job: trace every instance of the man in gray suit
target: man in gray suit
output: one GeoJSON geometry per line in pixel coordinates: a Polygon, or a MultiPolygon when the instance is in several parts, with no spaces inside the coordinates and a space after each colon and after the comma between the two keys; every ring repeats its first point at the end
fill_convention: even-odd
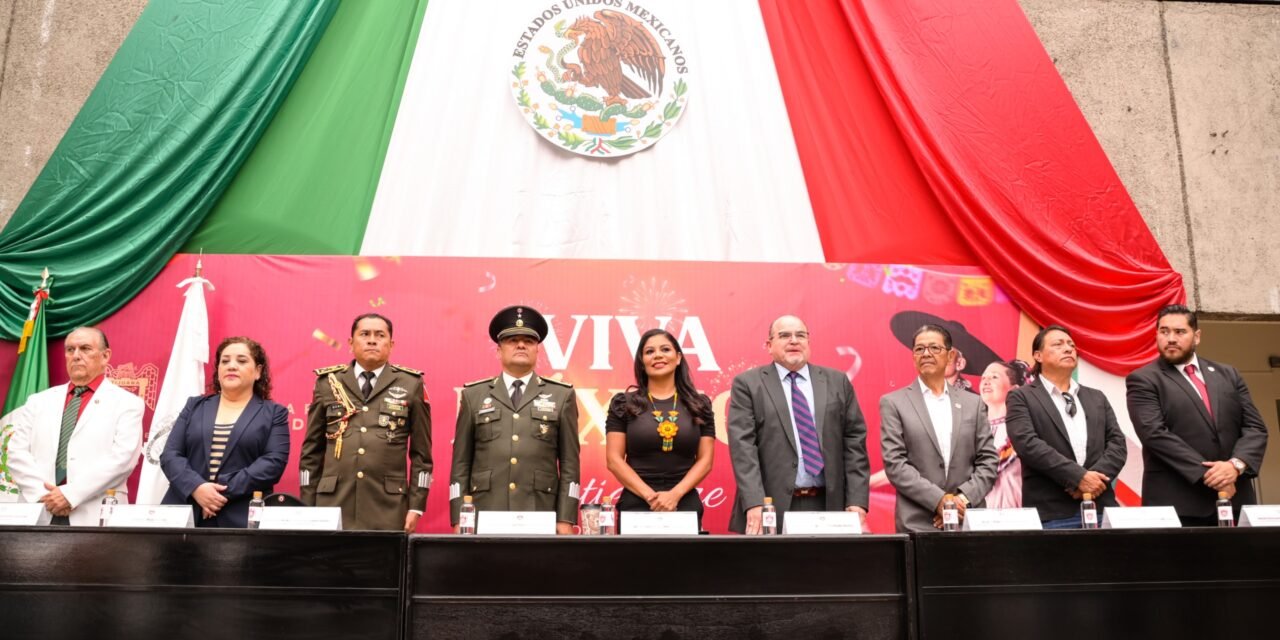
{"type": "Polygon", "coordinates": [[[766,347],[774,361],[739,375],[733,380],[728,419],[729,444],[737,487],[730,530],[751,535],[760,534],[763,498],[772,497],[781,525],[787,511],[849,511],[859,513],[864,520],[869,501],[869,464],[865,446],[866,426],[852,386],[843,372],[810,364],[810,337],[806,325],[796,316],[783,316],[771,323],[766,347]]]}
{"type": "Polygon", "coordinates": [[[950,333],[940,325],[924,325],[914,332],[913,358],[919,377],[909,385],[884,395],[880,402],[882,452],[887,476],[897,492],[895,524],[899,533],[929,531],[941,528],[944,502],[951,497],[961,518],[968,506],[980,507],[996,476],[999,458],[994,448],[984,405],[980,397],[947,384],[946,371],[955,354],[950,333]]]}

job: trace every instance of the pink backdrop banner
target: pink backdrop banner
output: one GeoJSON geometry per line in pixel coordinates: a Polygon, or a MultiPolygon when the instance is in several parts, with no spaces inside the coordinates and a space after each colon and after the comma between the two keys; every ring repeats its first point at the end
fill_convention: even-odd
{"type": "MultiPolygon", "coordinates": [[[[622,489],[604,466],[605,412],[612,395],[633,383],[632,363],[639,334],[662,323],[681,340],[696,386],[715,401],[718,440],[713,469],[699,489],[707,509],[705,527],[713,533],[725,533],[735,489],[725,431],[727,404],[733,376],[770,360],[764,345],[770,320],[789,312],[805,319],[812,334],[812,362],[844,371],[852,380],[869,429],[867,444],[872,468],[871,530],[880,534],[893,531],[893,493],[881,470],[878,401],[882,395],[911,382],[915,376],[910,353],[890,332],[890,319],[898,312],[916,310],[963,324],[973,336],[1007,360],[1015,351],[1019,311],[985,275],[969,268],[866,264],[784,264],[439,258],[204,255],[204,274],[217,288],[207,293],[211,349],[225,336],[248,335],[263,344],[269,358],[276,401],[289,407],[293,437],[290,463],[276,491],[298,492],[297,462],[315,377],[311,369],[351,361],[347,341],[354,316],[376,310],[394,321],[392,362],[422,370],[433,408],[433,453],[436,479],[420,531],[441,532],[448,528],[447,485],[459,389],[468,382],[497,375],[501,367],[486,329],[494,312],[516,303],[536,308],[549,318],[553,333],[543,345],[536,370],[542,375],[572,382],[579,402],[584,500],[592,502],[622,489]]],[[[111,338],[110,376],[133,386],[153,408],[183,304],[177,283],[193,274],[197,256],[179,254],[144,291],[101,325],[111,338]]],[[[60,340],[49,345],[52,383],[66,383],[60,340]]],[[[16,345],[8,342],[0,352],[0,375],[12,375],[16,345]]]]}

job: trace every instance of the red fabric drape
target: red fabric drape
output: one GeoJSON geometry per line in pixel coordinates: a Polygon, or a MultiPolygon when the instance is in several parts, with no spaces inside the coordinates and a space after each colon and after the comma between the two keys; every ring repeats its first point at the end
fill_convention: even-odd
{"type": "MultiPolygon", "coordinates": [[[[800,2],[760,1],[828,260],[853,261],[861,258],[852,245],[858,238],[825,239],[858,228],[822,206],[823,196],[848,190],[835,182],[867,179],[867,169],[837,175],[848,165],[860,162],[855,151],[868,146],[868,134],[853,127],[820,135],[798,123],[797,104],[843,109],[865,99],[864,74],[871,76],[896,136],[879,135],[885,147],[905,146],[943,214],[925,208],[907,212],[923,200],[918,196],[900,197],[901,220],[869,230],[935,246],[956,232],[985,268],[1035,322],[1070,326],[1085,357],[1103,369],[1121,376],[1154,358],[1154,313],[1163,304],[1186,301],[1180,274],[1173,271],[1015,0],[819,0],[800,2]],[[832,162],[824,146],[855,150],[847,163],[832,162]],[[848,73],[828,74],[823,69],[848,69],[848,73]]],[[[910,193],[919,183],[898,173],[884,178],[902,181],[887,187],[910,193]]],[[[920,260],[916,251],[891,258],[896,261],[920,260]]],[[[860,112],[845,112],[848,121],[866,121],[860,112]]]]}

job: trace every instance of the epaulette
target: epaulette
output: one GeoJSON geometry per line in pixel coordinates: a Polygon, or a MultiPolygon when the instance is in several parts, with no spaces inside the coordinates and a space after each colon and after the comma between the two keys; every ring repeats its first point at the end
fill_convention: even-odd
{"type": "Polygon", "coordinates": [[[464,388],[478,385],[484,383],[488,383],[496,381],[496,378],[486,378],[464,384],[464,388]]]}
{"type": "Polygon", "coordinates": [[[395,369],[401,371],[414,375],[418,376],[422,376],[423,372],[419,370],[414,369],[393,363],[389,365],[395,369]]]}
{"type": "Polygon", "coordinates": [[[345,372],[348,368],[348,364],[340,364],[323,368],[318,368],[314,370],[315,375],[321,376],[337,372],[345,372]]]}
{"type": "Polygon", "coordinates": [[[545,382],[561,386],[567,388],[572,388],[573,384],[568,382],[545,377],[542,377],[541,380],[545,382]]]}

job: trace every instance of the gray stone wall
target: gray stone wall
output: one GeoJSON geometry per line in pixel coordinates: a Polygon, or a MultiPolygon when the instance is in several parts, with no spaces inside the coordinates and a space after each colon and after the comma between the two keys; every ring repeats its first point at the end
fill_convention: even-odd
{"type": "Polygon", "coordinates": [[[0,226],[6,223],[43,167],[146,4],[146,0],[0,0],[0,226]]]}
{"type": "Polygon", "coordinates": [[[1280,6],[1128,0],[1019,0],[1025,12],[1172,265],[1183,274],[1192,303],[1202,311],[1228,315],[1273,316],[1280,313],[1280,127],[1280,6]]]}
{"type": "MultiPolygon", "coordinates": [[[[1161,2],[1153,0],[1018,0],[1174,268],[1183,274],[1193,304],[1204,312],[1261,317],[1280,317],[1280,164],[1280,6],[1161,2]]],[[[143,8],[147,0],[0,0],[0,226],[7,222],[143,8]]]]}

